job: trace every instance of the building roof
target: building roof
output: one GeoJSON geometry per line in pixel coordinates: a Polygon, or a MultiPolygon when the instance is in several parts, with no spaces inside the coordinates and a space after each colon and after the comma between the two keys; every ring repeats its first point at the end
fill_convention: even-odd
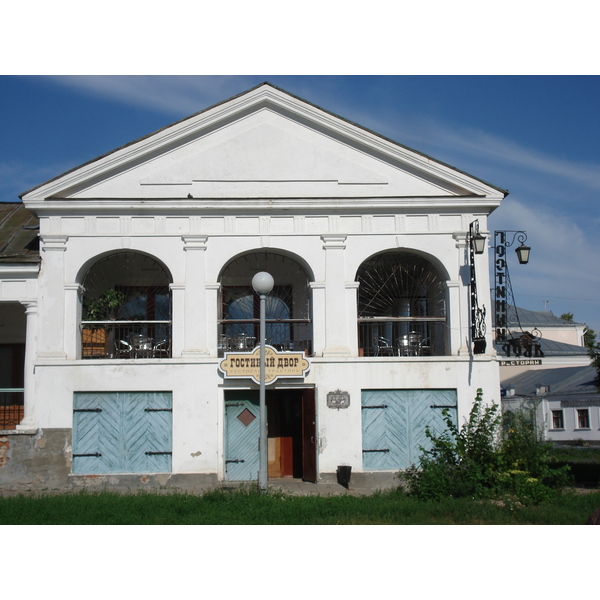
{"type": "MultiPolygon", "coordinates": [[[[545,357],[564,356],[584,356],[589,355],[589,351],[587,347],[559,342],[541,337],[535,340],[535,343],[540,343],[540,348],[544,354],[545,357]]],[[[503,344],[504,343],[494,342],[494,346],[496,350],[500,355],[504,355],[503,344]]]]}
{"type": "Polygon", "coordinates": [[[532,327],[556,327],[573,326],[577,324],[571,321],[566,320],[556,316],[550,311],[534,311],[512,306],[508,311],[509,324],[518,320],[523,326],[532,327]]]}
{"type": "Polygon", "coordinates": [[[514,389],[517,396],[534,396],[539,395],[548,399],[552,398],[560,400],[583,396],[587,397],[600,398],[596,384],[597,370],[592,366],[584,367],[569,367],[549,369],[533,370],[527,371],[501,381],[501,387],[506,390],[514,389]],[[537,393],[543,386],[547,390],[542,393],[537,393]]]}
{"type": "Polygon", "coordinates": [[[315,109],[353,127],[376,137],[398,148],[402,148],[426,159],[428,163],[435,163],[489,187],[498,192],[505,197],[509,192],[484,180],[469,174],[430,156],[394,141],[353,122],[348,120],[294,95],[267,82],[263,82],[257,86],[178,121],[173,123],[93,159],[32,188],[19,196],[23,198],[35,191],[70,174],[75,173],[83,168],[99,162],[123,150],[168,131],[177,129],[180,125],[191,121],[208,112],[249,95],[262,88],[276,90],[277,92],[315,109]]]}
{"type": "Polygon", "coordinates": [[[35,263],[39,262],[39,242],[38,238],[39,220],[20,202],[1,202],[0,207],[0,262],[5,263],[35,263]]]}
{"type": "Polygon", "coordinates": [[[510,306],[507,312],[508,326],[520,324],[523,328],[556,327],[562,327],[569,326],[573,327],[578,324],[555,316],[551,311],[534,311],[516,307],[510,306]]]}

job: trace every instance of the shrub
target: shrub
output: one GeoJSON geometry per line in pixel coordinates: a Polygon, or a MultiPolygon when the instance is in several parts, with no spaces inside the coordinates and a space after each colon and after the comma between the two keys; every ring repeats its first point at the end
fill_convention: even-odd
{"type": "Polygon", "coordinates": [[[422,451],[418,467],[414,465],[398,475],[410,494],[423,499],[439,499],[446,497],[496,498],[509,496],[524,504],[535,504],[546,500],[567,484],[567,469],[551,469],[549,465],[550,448],[537,428],[532,413],[513,413],[500,416],[498,404],[484,405],[482,392],[479,388],[468,418],[460,429],[449,418],[447,411],[443,413],[447,429],[437,437],[427,427],[425,434],[431,441],[431,449],[422,451]]]}
{"type": "Polygon", "coordinates": [[[436,437],[427,426],[425,434],[432,442],[431,450],[422,450],[418,468],[414,466],[400,474],[400,478],[407,486],[410,493],[425,499],[438,499],[444,497],[482,497],[490,495],[496,484],[496,476],[499,466],[499,454],[498,450],[500,427],[499,405],[484,406],[482,390],[478,389],[476,397],[468,419],[459,430],[449,417],[448,411],[444,410],[443,415],[448,430],[436,437]]]}

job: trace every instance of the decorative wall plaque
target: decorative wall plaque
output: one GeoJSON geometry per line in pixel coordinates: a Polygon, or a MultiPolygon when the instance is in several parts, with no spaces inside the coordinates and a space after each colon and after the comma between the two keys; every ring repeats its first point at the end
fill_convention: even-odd
{"type": "Polygon", "coordinates": [[[327,406],[330,408],[348,408],[350,404],[350,395],[347,391],[343,391],[339,390],[327,393],[327,406]]]}

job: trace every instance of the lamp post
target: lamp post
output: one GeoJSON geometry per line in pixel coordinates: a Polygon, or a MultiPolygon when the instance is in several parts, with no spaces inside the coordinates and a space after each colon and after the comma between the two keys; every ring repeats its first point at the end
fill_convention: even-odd
{"type": "Polygon", "coordinates": [[[511,299],[515,310],[515,315],[518,322],[518,317],[507,262],[506,249],[512,246],[516,240],[521,244],[515,250],[520,264],[528,264],[531,248],[523,243],[528,239],[525,231],[506,230],[494,231],[495,242],[494,251],[494,289],[495,311],[496,342],[506,342],[508,331],[508,311],[511,299]],[[507,234],[513,234],[509,241],[507,234]]]}
{"type": "Polygon", "coordinates": [[[484,254],[486,238],[479,232],[479,221],[475,220],[470,224],[468,237],[470,272],[471,306],[471,335],[474,354],[484,354],[486,349],[485,330],[485,307],[479,307],[478,301],[476,280],[475,263],[475,255],[479,255],[484,254]]]}
{"type": "Polygon", "coordinates": [[[262,492],[266,492],[267,488],[268,470],[267,445],[267,417],[265,391],[265,348],[266,326],[265,308],[266,298],[273,288],[274,284],[274,279],[268,272],[259,272],[252,278],[252,286],[255,292],[259,295],[260,301],[260,330],[259,334],[260,344],[260,394],[259,398],[260,406],[260,426],[259,449],[259,461],[258,482],[259,488],[262,492]]]}

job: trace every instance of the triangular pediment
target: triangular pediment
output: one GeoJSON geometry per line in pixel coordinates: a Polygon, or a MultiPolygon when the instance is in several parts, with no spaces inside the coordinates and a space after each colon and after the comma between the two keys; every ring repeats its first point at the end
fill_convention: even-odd
{"type": "Polygon", "coordinates": [[[383,197],[412,198],[502,195],[497,188],[423,155],[388,140],[292,96],[266,83],[247,92],[125,146],[35,188],[23,196],[25,202],[54,198],[75,199],[166,199],[383,197]]]}

